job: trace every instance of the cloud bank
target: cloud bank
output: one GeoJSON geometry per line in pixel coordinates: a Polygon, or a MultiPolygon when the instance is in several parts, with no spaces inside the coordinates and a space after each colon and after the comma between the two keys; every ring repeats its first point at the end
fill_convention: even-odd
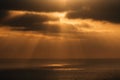
{"type": "Polygon", "coordinates": [[[69,1],[69,0],[66,1],[66,5],[60,6],[64,3],[60,3],[60,1],[54,0],[30,0],[32,1],[27,0],[23,1],[17,0],[8,1],[10,0],[1,0],[0,6],[1,5],[0,9],[3,10],[22,10],[29,11],[46,12],[57,12],[72,11],[67,14],[68,18],[76,18],[89,19],[100,20],[105,21],[103,20],[115,23],[120,23],[120,19],[119,15],[120,13],[119,9],[120,5],[119,6],[120,1],[118,0],[92,0],[94,1],[88,0],[76,0],[72,1],[74,0],[69,1]]]}
{"type": "Polygon", "coordinates": [[[120,58],[120,49],[119,51],[120,45],[120,36],[119,38],[120,30],[120,22],[119,13],[120,15],[119,6],[119,0],[93,0],[91,3],[91,0],[76,0],[72,1],[72,0],[68,2],[63,6],[56,4],[58,2],[54,0],[32,0],[30,1],[26,0],[22,1],[18,0],[2,0],[0,3],[1,6],[0,9],[0,58],[53,58],[68,59],[68,58],[72,59],[73,58],[77,59],[78,58],[120,58]]]}

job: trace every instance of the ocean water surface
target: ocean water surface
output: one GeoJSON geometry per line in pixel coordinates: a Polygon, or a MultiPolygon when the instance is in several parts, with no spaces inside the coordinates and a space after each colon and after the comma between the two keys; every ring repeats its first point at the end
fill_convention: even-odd
{"type": "Polygon", "coordinates": [[[59,60],[53,59],[55,60],[45,59],[37,59],[25,60],[21,60],[13,59],[15,60],[9,59],[11,60],[7,60],[3,59],[5,60],[0,60],[0,80],[120,80],[120,60],[118,59],[75,59],[59,60]]]}

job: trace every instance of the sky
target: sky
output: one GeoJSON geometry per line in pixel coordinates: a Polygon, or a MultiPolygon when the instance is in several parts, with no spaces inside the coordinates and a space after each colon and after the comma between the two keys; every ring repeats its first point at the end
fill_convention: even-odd
{"type": "Polygon", "coordinates": [[[14,59],[24,58],[27,59],[60,59],[71,59],[92,58],[120,58],[120,14],[120,9],[119,11],[120,5],[120,0],[1,0],[0,3],[0,59],[9,59],[7,58],[14,59]]]}

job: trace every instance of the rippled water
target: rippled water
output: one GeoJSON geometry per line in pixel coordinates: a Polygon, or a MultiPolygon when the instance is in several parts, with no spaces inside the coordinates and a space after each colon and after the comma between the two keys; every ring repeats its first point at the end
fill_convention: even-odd
{"type": "Polygon", "coordinates": [[[111,59],[104,60],[90,59],[88,60],[0,60],[0,80],[120,80],[120,60],[109,60],[111,59]]]}

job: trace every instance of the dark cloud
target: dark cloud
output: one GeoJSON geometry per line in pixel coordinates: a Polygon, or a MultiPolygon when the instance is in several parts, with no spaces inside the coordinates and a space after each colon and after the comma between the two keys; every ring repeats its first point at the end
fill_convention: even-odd
{"type": "Polygon", "coordinates": [[[90,2],[89,1],[91,0],[86,0],[89,2],[84,2],[83,4],[79,6],[80,5],[77,5],[81,3],[76,3],[76,6],[74,5],[75,8],[73,8],[74,11],[68,13],[67,16],[69,18],[77,18],[88,19],[92,19],[99,20],[108,21],[116,23],[120,23],[120,15],[119,17],[120,11],[119,12],[120,5],[120,1],[118,0],[94,0],[90,2]]]}
{"type": "MultiPolygon", "coordinates": [[[[59,34],[57,33],[61,33],[65,34],[66,37],[70,37],[66,35],[69,35],[71,32],[71,34],[75,33],[73,34],[78,34],[77,28],[75,27],[82,28],[90,28],[92,27],[88,24],[84,22],[83,22],[79,25],[80,24],[76,25],[76,26],[69,23],[60,23],[59,18],[60,20],[59,16],[55,15],[57,14],[54,15],[54,12],[52,13],[39,12],[25,11],[20,11],[8,10],[10,11],[5,11],[9,13],[6,17],[5,15],[4,18],[6,18],[6,19],[0,22],[1,26],[0,27],[6,26],[11,28],[12,30],[21,31],[35,31],[39,32],[43,34],[49,35],[53,35],[58,36],[59,34]],[[51,24],[49,24],[49,21],[53,23],[51,24]]],[[[58,15],[60,14],[58,11],[58,15]]],[[[79,33],[82,34],[82,33],[83,32],[79,33]]],[[[74,35],[73,37],[75,38],[74,35]]]]}
{"type": "Polygon", "coordinates": [[[78,18],[89,19],[87,18],[98,20],[103,20],[112,22],[116,23],[120,23],[120,18],[119,16],[120,12],[119,7],[120,9],[120,0],[91,0],[93,1],[89,0],[73,0],[67,1],[66,5],[62,6],[64,5],[56,3],[58,1],[56,0],[11,0],[13,1],[7,0],[1,0],[0,5],[1,5],[0,10],[18,10],[37,11],[44,12],[42,11],[46,12],[61,11],[71,11],[69,10],[74,11],[67,14],[68,18],[78,18]]]}
{"type": "Polygon", "coordinates": [[[0,9],[4,9],[2,10],[6,9],[4,10],[22,10],[37,11],[44,11],[48,12],[51,11],[49,12],[54,11],[62,11],[66,10],[65,6],[64,8],[57,5],[59,4],[54,3],[58,0],[11,0],[13,1],[7,0],[1,0],[0,5],[1,5],[0,9]]]}
{"type": "MultiPolygon", "coordinates": [[[[4,21],[3,20],[0,24],[2,25],[11,27],[13,30],[17,30],[28,31],[32,31],[47,32],[45,33],[50,32],[54,32],[52,33],[57,32],[59,32],[59,27],[56,25],[51,25],[53,26],[49,25],[43,23],[49,21],[55,21],[59,20],[59,19],[55,17],[51,17],[46,15],[40,14],[38,13],[34,14],[31,12],[27,12],[24,14],[9,18],[9,17],[11,14],[14,15],[15,15],[15,14],[14,10],[13,13],[12,13],[8,15],[8,19],[4,21]]],[[[17,13],[18,15],[19,13],[20,12],[17,13]]],[[[19,11],[21,12],[23,11],[19,11]]]]}
{"type": "Polygon", "coordinates": [[[0,10],[0,22],[7,16],[9,15],[8,11],[4,10],[0,10]]]}

